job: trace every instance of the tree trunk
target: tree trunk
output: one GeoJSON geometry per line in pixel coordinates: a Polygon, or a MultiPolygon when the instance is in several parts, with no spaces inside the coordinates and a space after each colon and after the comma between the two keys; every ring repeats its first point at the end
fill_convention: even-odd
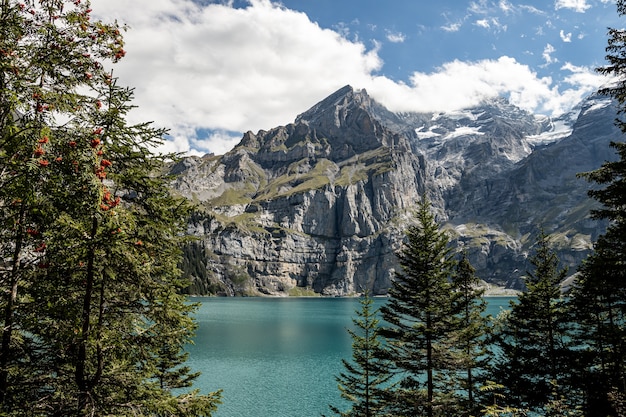
{"type": "MultiPolygon", "coordinates": [[[[93,385],[86,374],[87,354],[87,346],[90,335],[91,327],[91,306],[93,297],[95,276],[95,246],[92,242],[88,254],[85,290],[83,300],[82,315],[81,338],[79,343],[76,362],[75,377],[78,390],[78,415],[87,415],[88,408],[92,400],[91,392],[93,385]]],[[[93,242],[97,232],[98,224],[97,220],[94,216],[90,237],[90,241],[93,242]]]]}
{"type": "MultiPolygon", "coordinates": [[[[12,338],[14,310],[17,300],[21,255],[23,243],[23,232],[20,225],[18,229],[15,241],[15,246],[12,258],[9,283],[10,289],[6,295],[6,304],[4,312],[4,326],[2,330],[2,340],[0,350],[0,404],[4,405],[7,399],[8,379],[8,366],[11,354],[11,348],[10,346],[12,338]]],[[[24,204],[22,204],[19,217],[19,224],[22,225],[25,214],[24,204]]]]}

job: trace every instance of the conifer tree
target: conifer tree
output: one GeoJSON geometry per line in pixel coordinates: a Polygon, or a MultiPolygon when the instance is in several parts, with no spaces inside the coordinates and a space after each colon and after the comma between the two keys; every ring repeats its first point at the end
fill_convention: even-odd
{"type": "Polygon", "coordinates": [[[373,309],[373,301],[368,292],[359,300],[360,308],[356,312],[357,317],[352,320],[356,330],[347,329],[352,339],[352,361],[342,360],[345,370],[336,377],[342,397],[351,403],[350,408],[345,412],[334,406],[330,406],[331,410],[339,417],[372,417],[382,415],[382,411],[386,407],[387,385],[392,376],[389,367],[389,361],[384,358],[379,332],[379,321],[377,317],[378,311],[373,309]]]}
{"type": "Polygon", "coordinates": [[[456,332],[452,333],[449,343],[451,351],[456,352],[457,357],[459,390],[464,394],[461,400],[460,415],[477,415],[482,408],[480,397],[480,387],[486,383],[491,357],[488,347],[489,317],[485,315],[487,304],[483,297],[485,289],[480,287],[480,279],[475,275],[475,271],[467,256],[467,252],[463,250],[452,281],[454,293],[453,304],[457,327],[456,332]]]}
{"type": "MultiPolygon", "coordinates": [[[[582,348],[578,368],[585,368],[578,385],[586,392],[585,412],[590,416],[617,415],[608,395],[612,390],[617,397],[626,393],[626,305],[626,269],[623,264],[626,257],[626,142],[617,139],[611,143],[617,154],[617,160],[604,163],[599,169],[579,175],[600,186],[589,191],[589,195],[603,205],[592,212],[592,218],[608,220],[608,229],[596,241],[593,252],[580,268],[580,276],[572,293],[572,302],[578,326],[578,342],[582,348]]],[[[614,81],[608,87],[601,89],[599,93],[609,95],[618,102],[618,117],[615,124],[626,134],[626,123],[623,118],[626,108],[626,30],[610,28],[606,58],[609,64],[598,69],[600,73],[614,77],[614,81]]],[[[616,4],[619,17],[626,15],[626,1],[618,0],[616,4]]]]}
{"type": "Polygon", "coordinates": [[[29,0],[22,2],[0,0],[0,208],[2,263],[0,274],[3,337],[0,349],[0,415],[59,415],[208,416],[214,410],[220,394],[203,395],[178,389],[188,387],[196,375],[182,365],[184,345],[190,341],[195,327],[190,315],[193,309],[178,292],[187,284],[179,277],[180,243],[188,208],[184,202],[169,195],[161,168],[173,155],[154,156],[150,150],[160,143],[165,132],[147,124],[129,125],[126,120],[132,98],[132,90],[119,86],[106,65],[125,56],[120,26],[91,20],[89,1],[29,0]]]}
{"type": "Polygon", "coordinates": [[[382,316],[389,326],[384,328],[384,335],[388,340],[389,354],[400,381],[394,392],[395,414],[405,416],[424,416],[447,415],[451,413],[451,404],[455,406],[454,391],[449,385],[450,374],[454,368],[446,343],[454,329],[451,322],[452,304],[452,287],[450,280],[454,267],[449,238],[440,228],[430,210],[430,203],[424,198],[416,213],[417,224],[407,228],[405,245],[398,253],[400,268],[389,292],[390,300],[381,308],[382,316]]]}
{"type": "Polygon", "coordinates": [[[568,314],[564,300],[561,295],[560,285],[568,270],[558,268],[559,260],[549,245],[549,238],[541,231],[534,254],[530,259],[534,271],[526,273],[525,282],[527,290],[519,295],[516,301],[511,301],[511,311],[507,316],[500,331],[495,335],[495,342],[499,352],[496,363],[495,377],[505,388],[507,398],[515,405],[530,409],[541,409],[553,398],[553,394],[562,394],[555,387],[562,390],[568,387],[570,379],[569,357],[569,346],[571,338],[568,314]]]}

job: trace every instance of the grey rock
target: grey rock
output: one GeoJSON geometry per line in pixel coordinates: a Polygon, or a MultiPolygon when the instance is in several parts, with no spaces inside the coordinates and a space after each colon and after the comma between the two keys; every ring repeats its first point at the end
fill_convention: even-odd
{"type": "Polygon", "coordinates": [[[370,98],[365,90],[358,91],[346,86],[297,117],[294,123],[255,133],[247,132],[234,150],[222,156],[188,157],[171,167],[173,189],[199,205],[189,224],[188,233],[199,238],[186,247],[184,269],[194,282],[189,291],[199,294],[216,293],[223,295],[287,295],[316,294],[342,296],[370,290],[375,294],[386,294],[397,268],[396,252],[401,246],[405,229],[412,220],[412,211],[424,194],[430,199],[437,216],[457,245],[466,249],[479,277],[490,283],[516,289],[523,288],[523,277],[529,267],[527,259],[541,228],[554,236],[553,243],[564,265],[571,267],[571,274],[589,252],[593,241],[606,225],[587,216],[593,203],[586,195],[589,185],[575,174],[597,168],[604,161],[615,157],[607,144],[621,134],[613,125],[615,106],[607,97],[591,96],[573,113],[554,120],[525,112],[502,99],[488,101],[475,108],[445,114],[392,113],[370,98]]]}

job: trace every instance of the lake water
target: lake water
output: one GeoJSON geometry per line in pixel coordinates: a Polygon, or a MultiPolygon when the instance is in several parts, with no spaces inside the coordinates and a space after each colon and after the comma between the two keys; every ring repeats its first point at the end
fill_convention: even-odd
{"type": "MultiPolygon", "coordinates": [[[[323,413],[330,415],[328,404],[342,405],[334,376],[343,370],[341,359],[351,359],[351,339],[345,329],[352,326],[351,320],[359,306],[358,299],[348,298],[193,298],[201,304],[196,317],[199,326],[194,345],[188,348],[190,355],[188,363],[194,371],[202,372],[194,387],[206,392],[223,389],[223,401],[214,417],[315,417],[323,413]]],[[[489,297],[488,312],[495,316],[501,308],[508,308],[510,297],[489,297]]],[[[377,298],[374,302],[377,308],[387,299],[377,298]]]]}

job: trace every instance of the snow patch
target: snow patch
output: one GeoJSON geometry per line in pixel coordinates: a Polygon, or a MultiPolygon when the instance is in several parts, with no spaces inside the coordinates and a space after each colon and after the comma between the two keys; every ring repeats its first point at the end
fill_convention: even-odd
{"type": "Polygon", "coordinates": [[[431,131],[422,132],[417,129],[416,128],[415,132],[419,140],[420,139],[427,139],[437,137],[441,135],[431,131]]]}
{"type": "Polygon", "coordinates": [[[553,121],[553,126],[551,130],[542,133],[537,135],[528,135],[526,138],[528,142],[534,145],[539,145],[552,143],[570,135],[573,130],[571,124],[563,120],[553,121]]]}
{"type": "Polygon", "coordinates": [[[480,131],[480,127],[479,127],[462,126],[451,132],[446,135],[445,139],[450,139],[462,136],[471,135],[484,135],[485,133],[480,131]]]}
{"type": "Polygon", "coordinates": [[[583,114],[586,114],[590,112],[605,108],[611,105],[613,100],[610,98],[604,98],[606,99],[596,100],[592,101],[593,104],[589,107],[584,110],[583,114]]]}
{"type": "MultiPolygon", "coordinates": [[[[457,120],[468,119],[472,121],[478,120],[477,119],[479,115],[478,115],[474,113],[470,110],[459,110],[457,111],[452,111],[444,114],[440,114],[439,118],[440,117],[445,117],[448,119],[453,120],[457,120]]],[[[481,114],[484,113],[483,111],[481,114]]]]}
{"type": "Polygon", "coordinates": [[[442,134],[432,131],[439,128],[441,127],[438,125],[434,125],[429,127],[427,131],[423,131],[426,126],[422,125],[421,127],[414,129],[414,131],[417,136],[419,140],[433,138],[442,136],[440,135],[442,134]]]}

